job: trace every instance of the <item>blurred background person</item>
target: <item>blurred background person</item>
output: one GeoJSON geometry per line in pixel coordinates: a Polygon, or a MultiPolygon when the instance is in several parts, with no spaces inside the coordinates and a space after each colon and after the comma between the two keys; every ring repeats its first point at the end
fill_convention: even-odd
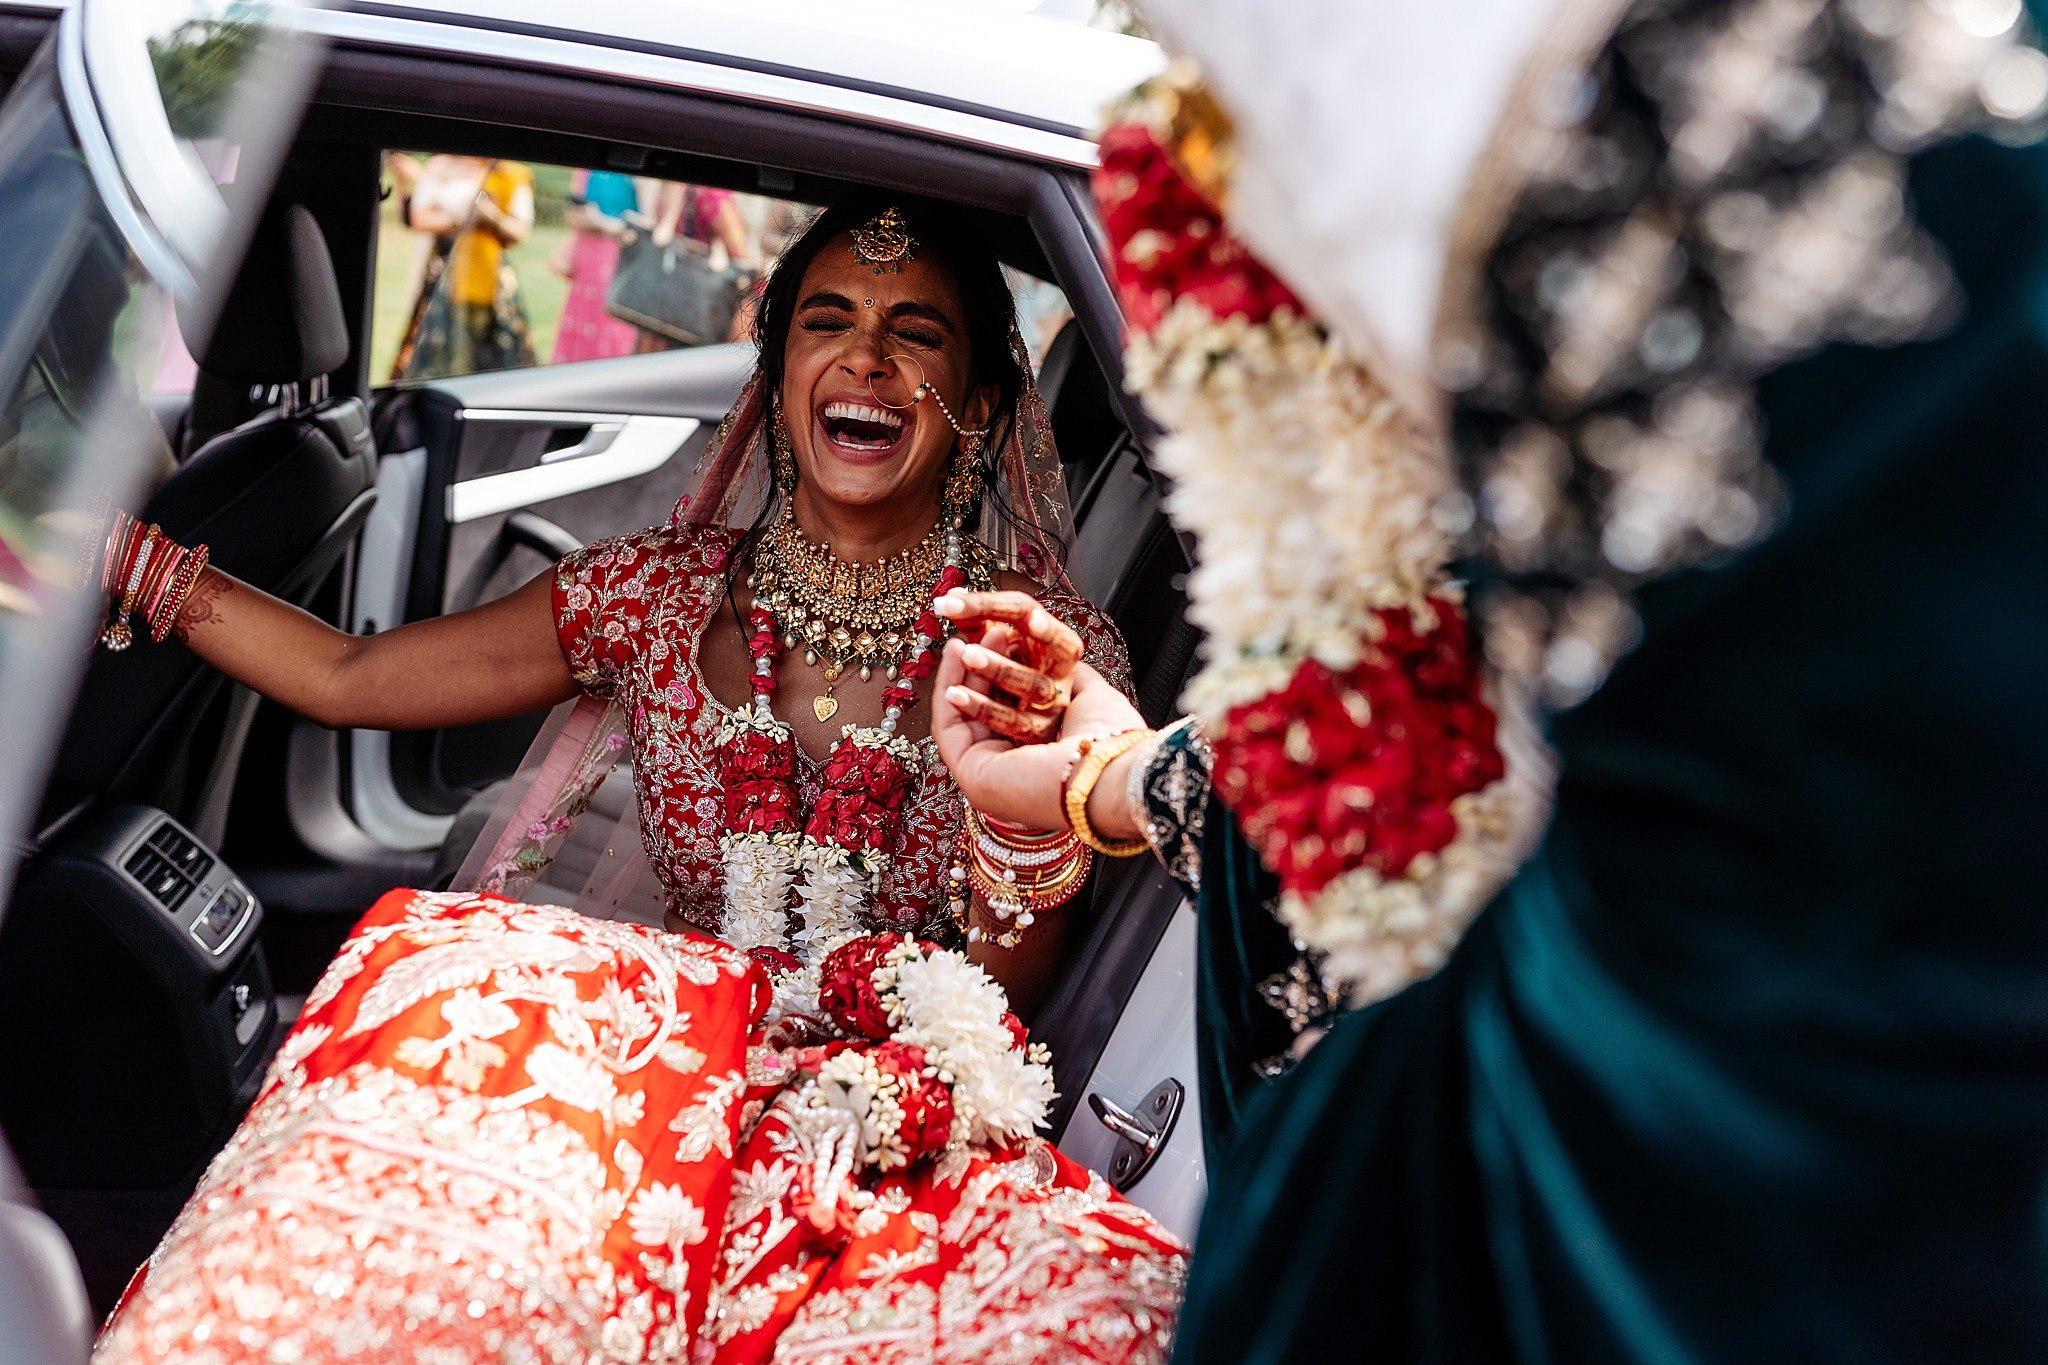
{"type": "Polygon", "coordinates": [[[577,170],[573,176],[567,222],[571,230],[548,261],[568,282],[552,356],[553,364],[631,354],[641,333],[633,325],[613,317],[605,308],[606,295],[618,265],[627,215],[639,211],[639,196],[633,176],[601,170],[577,170]]]}
{"type": "Polygon", "coordinates": [[[515,162],[457,155],[434,155],[422,163],[396,153],[385,161],[400,195],[405,222],[431,239],[408,325],[392,368],[392,380],[467,374],[531,365],[536,360],[515,273],[506,257],[506,249],[526,240],[534,221],[533,177],[527,168],[515,162]]]}

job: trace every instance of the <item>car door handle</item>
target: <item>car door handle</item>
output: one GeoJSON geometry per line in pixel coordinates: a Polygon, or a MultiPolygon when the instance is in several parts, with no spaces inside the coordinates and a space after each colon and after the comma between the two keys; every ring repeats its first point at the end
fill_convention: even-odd
{"type": "Polygon", "coordinates": [[[1118,1138],[1107,1175],[1111,1186],[1125,1192],[1138,1183],[1150,1169],[1165,1146],[1180,1113],[1186,1089],[1177,1079],[1169,1077],[1148,1093],[1133,1112],[1098,1093],[1089,1093],[1088,1102],[1097,1119],[1118,1138]]]}
{"type": "Polygon", "coordinates": [[[602,453],[610,447],[624,427],[624,422],[592,424],[585,429],[580,439],[570,445],[546,451],[540,455],[537,463],[542,466],[593,456],[602,453]]]}

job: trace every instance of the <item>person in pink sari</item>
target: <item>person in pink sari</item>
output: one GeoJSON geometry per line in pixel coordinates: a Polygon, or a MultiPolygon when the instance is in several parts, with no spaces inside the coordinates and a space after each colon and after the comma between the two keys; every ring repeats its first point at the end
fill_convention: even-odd
{"type": "Polygon", "coordinates": [[[559,251],[565,259],[550,261],[570,282],[559,320],[552,362],[557,364],[632,354],[639,336],[637,328],[608,314],[605,305],[606,294],[618,263],[625,215],[639,207],[633,178],[616,172],[579,170],[574,174],[568,220],[573,232],[559,251]]]}

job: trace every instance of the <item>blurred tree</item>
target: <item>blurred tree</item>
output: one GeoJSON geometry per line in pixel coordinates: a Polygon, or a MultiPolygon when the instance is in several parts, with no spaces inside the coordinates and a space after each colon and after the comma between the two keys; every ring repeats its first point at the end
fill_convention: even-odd
{"type": "Polygon", "coordinates": [[[165,35],[148,38],[147,45],[170,127],[178,136],[194,140],[218,133],[225,105],[261,34],[261,24],[235,15],[252,7],[236,6],[223,18],[197,18],[185,21],[165,35]]]}
{"type": "Polygon", "coordinates": [[[1151,35],[1132,0],[1097,0],[1091,26],[1109,29],[1133,36],[1150,39],[1151,35]]]}

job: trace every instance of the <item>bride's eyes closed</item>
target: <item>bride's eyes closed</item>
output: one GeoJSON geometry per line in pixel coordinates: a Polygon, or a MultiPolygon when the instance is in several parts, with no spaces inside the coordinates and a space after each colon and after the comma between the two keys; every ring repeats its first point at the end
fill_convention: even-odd
{"type": "MultiPolygon", "coordinates": [[[[936,350],[944,346],[946,338],[928,325],[912,321],[906,321],[895,326],[892,330],[893,337],[923,349],[936,350]]],[[[801,318],[798,325],[803,331],[820,334],[837,334],[851,329],[851,321],[840,314],[821,312],[801,318]]]]}

